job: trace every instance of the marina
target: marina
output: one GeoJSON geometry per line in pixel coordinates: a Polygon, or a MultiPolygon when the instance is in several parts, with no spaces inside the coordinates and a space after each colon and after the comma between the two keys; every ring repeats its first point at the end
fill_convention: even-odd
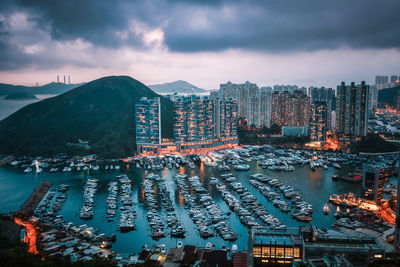
{"type": "MultiPolygon", "coordinates": [[[[123,254],[141,252],[142,246],[155,244],[168,248],[173,248],[180,244],[190,244],[205,248],[209,244],[218,248],[235,246],[240,252],[247,248],[247,232],[250,227],[256,227],[279,230],[311,224],[321,228],[332,228],[352,230],[348,225],[361,225],[368,229],[378,226],[382,235],[390,234],[390,226],[385,222],[365,223],[369,215],[368,211],[354,209],[352,213],[345,210],[352,205],[352,196],[348,192],[360,193],[361,185],[332,179],[333,175],[344,176],[369,160],[351,154],[320,153],[304,151],[292,151],[278,150],[274,152],[267,152],[254,148],[223,151],[202,156],[172,156],[139,158],[127,161],[104,164],[100,161],[84,162],[75,161],[72,167],[69,160],[37,160],[48,164],[40,164],[44,171],[25,174],[24,161],[0,168],[1,179],[7,179],[6,190],[16,193],[13,198],[0,204],[3,212],[10,212],[20,207],[27,192],[43,181],[50,181],[53,185],[36,210],[36,214],[52,220],[60,218],[75,225],[86,225],[99,233],[115,237],[115,243],[112,243],[112,251],[123,254]],[[277,166],[286,166],[286,169],[273,169],[265,168],[268,159],[277,166]],[[67,166],[72,171],[50,171],[58,165],[60,170],[67,166]],[[249,166],[249,170],[236,169],[242,164],[249,166]],[[347,207],[338,200],[343,201],[346,195],[347,207]],[[20,183],[28,185],[21,190],[20,183]],[[340,169],[335,167],[336,162],[341,165],[340,169]],[[312,197],[319,194],[320,198],[312,197]],[[340,206],[338,212],[336,206],[340,206]]],[[[387,184],[385,196],[389,197],[398,181],[392,176],[387,184]]],[[[394,160],[390,158],[380,159],[390,165],[394,160]]]]}

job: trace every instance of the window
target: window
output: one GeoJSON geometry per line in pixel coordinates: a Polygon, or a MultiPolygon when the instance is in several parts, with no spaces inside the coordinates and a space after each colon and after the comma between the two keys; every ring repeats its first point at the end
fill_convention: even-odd
{"type": "Polygon", "coordinates": [[[276,257],[281,258],[285,257],[284,256],[284,248],[282,247],[277,247],[276,250],[276,257]]]}
{"type": "Polygon", "coordinates": [[[285,248],[285,258],[293,258],[293,248],[285,248]]]}
{"type": "Polygon", "coordinates": [[[270,247],[262,247],[262,256],[265,257],[270,257],[270,247]]]}
{"type": "Polygon", "coordinates": [[[254,247],[253,250],[254,257],[260,257],[261,255],[261,247],[254,247]]]}
{"type": "Polygon", "coordinates": [[[294,256],[295,258],[299,258],[300,256],[300,249],[298,248],[294,248],[294,256]]]}
{"type": "Polygon", "coordinates": [[[271,257],[275,257],[275,247],[271,247],[270,257],[271,255],[271,257]]]}

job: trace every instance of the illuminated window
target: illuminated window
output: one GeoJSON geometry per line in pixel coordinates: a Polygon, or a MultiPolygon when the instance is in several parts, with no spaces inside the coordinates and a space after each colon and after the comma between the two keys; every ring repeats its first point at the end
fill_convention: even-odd
{"type": "Polygon", "coordinates": [[[300,256],[300,249],[298,248],[294,248],[294,256],[295,258],[299,258],[300,256]]]}
{"type": "Polygon", "coordinates": [[[281,258],[285,257],[284,256],[284,248],[282,247],[277,247],[276,250],[276,257],[281,258]]]}
{"type": "Polygon", "coordinates": [[[254,257],[260,257],[261,255],[261,247],[254,247],[253,250],[254,257]]]}
{"type": "Polygon", "coordinates": [[[268,247],[262,247],[262,256],[265,257],[269,257],[270,255],[270,248],[268,247]]]}
{"type": "Polygon", "coordinates": [[[270,255],[271,257],[275,257],[275,247],[271,247],[270,255]]]}
{"type": "Polygon", "coordinates": [[[293,248],[285,248],[285,258],[292,258],[293,256],[293,248]]]}

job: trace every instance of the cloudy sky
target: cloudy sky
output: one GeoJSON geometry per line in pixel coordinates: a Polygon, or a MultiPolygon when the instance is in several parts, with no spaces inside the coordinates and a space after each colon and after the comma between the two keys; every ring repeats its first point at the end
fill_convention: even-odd
{"type": "Polygon", "coordinates": [[[163,83],[181,79],[207,89],[218,88],[220,83],[228,81],[241,82],[248,80],[263,85],[286,84],[297,84],[303,86],[334,86],[343,80],[347,82],[365,80],[372,83],[376,74],[400,74],[400,0],[346,0],[324,1],[318,0],[268,1],[233,1],[203,0],[195,1],[173,0],[112,0],[0,0],[0,82],[18,84],[41,84],[55,81],[57,74],[71,75],[71,82],[82,82],[108,75],[129,75],[147,84],[163,83]]]}

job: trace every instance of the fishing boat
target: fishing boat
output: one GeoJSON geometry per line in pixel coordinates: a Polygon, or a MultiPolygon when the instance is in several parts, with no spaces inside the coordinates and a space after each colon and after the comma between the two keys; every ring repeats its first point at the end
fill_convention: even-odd
{"type": "Polygon", "coordinates": [[[329,206],[326,202],[323,207],[323,211],[326,216],[330,211],[330,210],[329,206]]]}
{"type": "Polygon", "coordinates": [[[242,163],[244,164],[239,164],[234,166],[235,170],[242,171],[246,171],[250,169],[250,166],[247,164],[246,164],[242,163]]]}

